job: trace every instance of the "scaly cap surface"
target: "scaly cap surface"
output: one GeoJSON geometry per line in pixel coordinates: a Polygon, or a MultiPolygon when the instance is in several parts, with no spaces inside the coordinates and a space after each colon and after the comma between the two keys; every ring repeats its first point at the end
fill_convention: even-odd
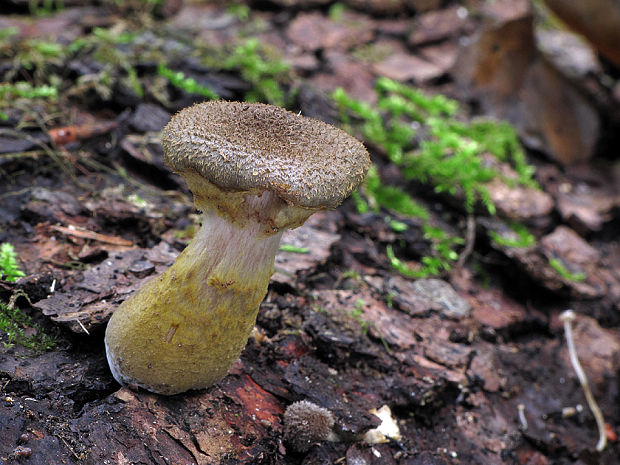
{"type": "Polygon", "coordinates": [[[311,209],[324,209],[335,208],[363,181],[370,164],[369,155],[361,143],[343,131],[323,122],[304,117],[272,105],[221,101],[208,101],[185,109],[174,115],[162,132],[162,141],[165,162],[180,175],[197,173],[223,191],[254,193],[271,191],[290,205],[311,209]]]}

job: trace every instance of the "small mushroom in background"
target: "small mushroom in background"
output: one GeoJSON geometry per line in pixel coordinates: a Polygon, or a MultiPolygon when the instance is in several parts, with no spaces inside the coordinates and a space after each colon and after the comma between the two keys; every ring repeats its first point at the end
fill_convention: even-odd
{"type": "Polygon", "coordinates": [[[382,420],[378,427],[371,429],[360,435],[347,435],[336,423],[332,411],[305,400],[292,403],[287,407],[283,416],[284,432],[284,441],[293,451],[302,453],[306,452],[315,444],[326,441],[334,442],[345,441],[361,441],[367,444],[376,444],[387,443],[391,441],[400,441],[402,437],[397,422],[394,418],[389,405],[383,405],[380,409],[372,408],[369,412],[382,420]]]}
{"type": "Polygon", "coordinates": [[[239,356],[254,326],[259,306],[266,293],[281,235],[285,229],[299,227],[315,211],[335,208],[363,181],[370,164],[368,153],[361,143],[341,130],[320,121],[310,119],[271,105],[218,101],[210,101],[187,108],[175,115],[161,133],[165,162],[177,173],[184,177],[193,193],[196,207],[202,212],[202,225],[192,241],[166,272],[149,282],[120,305],[109,320],[105,337],[106,354],[113,375],[120,384],[135,385],[157,393],[171,395],[193,389],[206,388],[222,379],[239,356]]]}
{"type": "Polygon", "coordinates": [[[296,452],[306,452],[316,443],[328,440],[337,440],[333,429],[335,420],[331,412],[327,409],[319,406],[309,401],[303,400],[292,403],[287,407],[283,416],[284,430],[284,439],[289,446],[296,452]]]}

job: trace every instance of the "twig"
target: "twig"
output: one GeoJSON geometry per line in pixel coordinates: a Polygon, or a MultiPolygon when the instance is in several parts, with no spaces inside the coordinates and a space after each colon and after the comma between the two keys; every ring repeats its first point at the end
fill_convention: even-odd
{"type": "MultiPolygon", "coordinates": [[[[73,172],[68,167],[66,163],[64,163],[62,158],[57,150],[55,150],[43,141],[26,133],[16,130],[3,128],[0,132],[9,136],[26,140],[36,146],[43,150],[43,151],[64,173],[68,177],[78,186],[84,186],[78,180],[73,172]]],[[[39,125],[44,132],[45,130],[45,125],[39,120],[39,125]]]]}
{"type": "Polygon", "coordinates": [[[89,332],[83,324],[79,319],[76,319],[77,322],[82,329],[86,334],[90,336],[90,334],[89,332]]]}
{"type": "Polygon", "coordinates": [[[461,268],[465,263],[468,258],[471,254],[474,248],[475,241],[476,235],[476,224],[474,215],[470,214],[467,218],[466,241],[465,247],[459,256],[458,260],[455,267],[457,269],[461,268]]]}
{"type": "Polygon", "coordinates": [[[21,190],[7,192],[1,195],[0,196],[0,200],[11,196],[17,196],[25,193],[32,190],[34,188],[32,187],[25,187],[27,188],[19,189],[21,190]]]}
{"type": "Polygon", "coordinates": [[[52,225],[51,229],[66,235],[93,240],[104,243],[121,246],[132,246],[134,242],[114,236],[109,236],[73,226],[66,227],[58,225],[52,225]]]}
{"type": "MultiPolygon", "coordinates": [[[[162,195],[162,191],[156,189],[129,176],[125,170],[117,163],[113,162],[113,167],[110,167],[92,158],[88,157],[80,160],[85,166],[107,173],[119,176],[128,184],[137,187],[150,194],[158,195],[162,195]]],[[[179,193],[175,191],[175,196],[179,193]]]]}
{"type": "Polygon", "coordinates": [[[10,298],[8,305],[7,305],[9,309],[14,309],[16,304],[17,299],[20,297],[24,297],[30,306],[32,306],[33,305],[29,297],[23,289],[18,289],[10,298]]]}
{"type": "Polygon", "coordinates": [[[75,458],[79,461],[83,460],[87,457],[86,456],[83,452],[78,455],[75,451],[74,449],[67,441],[64,437],[59,435],[60,434],[55,433],[54,435],[61,440],[64,444],[70,451],[75,458]]]}
{"type": "Polygon", "coordinates": [[[574,370],[576,373],[585,395],[589,407],[596,421],[599,433],[599,440],[596,446],[596,450],[600,452],[605,449],[607,440],[604,419],[600,409],[590,389],[588,380],[585,373],[582,368],[577,355],[574,343],[572,331],[572,323],[576,318],[576,313],[572,310],[566,310],[559,317],[564,324],[564,328],[570,360],[574,370]]]}

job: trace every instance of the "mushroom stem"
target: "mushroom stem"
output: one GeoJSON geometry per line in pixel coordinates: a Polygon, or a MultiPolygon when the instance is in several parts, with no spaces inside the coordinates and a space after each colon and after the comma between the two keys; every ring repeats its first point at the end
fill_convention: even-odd
{"type": "Polygon", "coordinates": [[[244,347],[254,325],[259,306],[266,293],[282,231],[272,227],[272,216],[277,215],[285,204],[273,194],[267,192],[257,196],[247,194],[236,214],[243,221],[231,221],[227,215],[219,215],[214,208],[207,209],[202,215],[202,226],[191,242],[166,272],[149,282],[119,306],[110,320],[106,333],[106,352],[113,376],[122,384],[134,384],[157,393],[170,394],[207,387],[223,378],[244,347]]]}
{"type": "Polygon", "coordinates": [[[187,108],[174,115],[162,131],[161,138],[165,161],[174,172],[182,176],[193,193],[196,207],[203,212],[203,226],[195,238],[168,271],[151,281],[121,305],[111,317],[106,332],[106,352],[113,376],[121,383],[137,385],[158,393],[169,394],[208,387],[223,378],[242,350],[253,327],[261,299],[265,296],[282,230],[301,226],[314,211],[336,208],[363,180],[370,164],[369,155],[362,144],[341,130],[271,105],[238,102],[210,101],[187,108]]]}

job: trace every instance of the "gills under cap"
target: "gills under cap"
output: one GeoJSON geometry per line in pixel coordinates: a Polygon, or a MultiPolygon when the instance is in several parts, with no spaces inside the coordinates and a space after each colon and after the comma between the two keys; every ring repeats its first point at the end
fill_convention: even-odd
{"type": "Polygon", "coordinates": [[[320,121],[304,117],[272,105],[221,101],[208,101],[185,109],[175,115],[161,133],[165,162],[178,174],[196,172],[224,191],[257,193],[270,190],[289,204],[311,209],[335,208],[363,181],[370,164],[369,155],[361,143],[343,131],[320,121]]]}

